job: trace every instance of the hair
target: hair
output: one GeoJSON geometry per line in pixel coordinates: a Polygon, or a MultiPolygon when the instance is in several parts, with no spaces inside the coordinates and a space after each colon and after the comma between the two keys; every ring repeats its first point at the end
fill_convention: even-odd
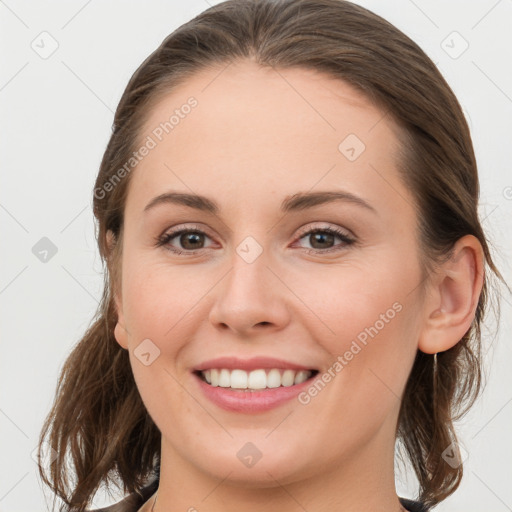
{"type": "Polygon", "coordinates": [[[264,67],[316,70],[352,85],[400,126],[400,160],[397,164],[401,177],[415,199],[419,243],[426,273],[450,254],[456,241],[465,235],[474,235],[482,245],[484,256],[484,281],[472,325],[457,345],[437,355],[437,372],[434,372],[434,357],[418,350],[402,398],[396,435],[413,467],[419,483],[418,499],[431,508],[453,493],[462,481],[463,465],[453,467],[442,459],[442,452],[453,443],[456,454],[459,450],[453,422],[464,416],[482,391],[481,325],[487,308],[489,289],[489,269],[503,281],[494,264],[477,213],[479,190],[477,166],[468,125],[455,95],[432,61],[416,43],[387,21],[364,8],[343,0],[230,0],[211,7],[171,33],[133,74],[117,107],[110,137],[97,176],[93,201],[98,247],[105,268],[103,295],[97,311],[86,332],[64,362],[57,385],[55,399],[40,434],[39,449],[46,443],[56,452],[48,474],[41,461],[38,468],[43,481],[72,511],[83,512],[101,485],[121,480],[124,492],[140,494],[149,477],[159,473],[161,434],[142,402],[131,369],[128,352],[119,346],[113,334],[117,319],[114,295],[121,281],[123,217],[131,174],[127,173],[114,187],[107,187],[132,156],[152,107],[162,98],[199,71],[249,59],[264,67]],[[69,475],[77,478],[70,484],[69,475]]]}

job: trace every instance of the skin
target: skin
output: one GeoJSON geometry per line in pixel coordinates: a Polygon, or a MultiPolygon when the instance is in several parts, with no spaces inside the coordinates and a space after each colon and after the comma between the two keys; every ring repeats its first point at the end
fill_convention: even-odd
{"type": "MultiPolygon", "coordinates": [[[[482,251],[477,239],[468,235],[457,243],[454,257],[423,281],[413,197],[397,173],[397,126],[349,84],[306,69],[276,70],[262,68],[249,60],[202,71],[160,100],[149,114],[141,140],[193,95],[199,103],[133,170],[125,210],[121,280],[116,298],[119,319],[115,331],[117,342],[129,352],[135,380],[146,408],[163,435],[160,486],[155,511],[200,510],[204,512],[308,511],[400,511],[394,476],[395,433],[401,398],[417,350],[435,354],[456,344],[471,325],[482,283],[482,251]],[[201,394],[191,369],[204,360],[225,355],[278,357],[326,372],[363,330],[375,324],[397,302],[402,308],[306,406],[294,399],[272,410],[252,415],[223,411],[201,394]],[[283,215],[279,209],[282,200],[296,192],[345,190],[365,200],[375,211],[345,200],[283,215]],[[208,196],[219,204],[220,212],[216,215],[173,204],[160,205],[144,214],[144,207],[155,197],[171,190],[208,196]],[[195,254],[178,255],[155,245],[155,239],[176,226],[204,231],[195,254]],[[316,227],[337,227],[349,232],[357,241],[349,246],[336,236],[323,245],[303,232],[316,227]],[[348,134],[356,134],[367,147],[355,161],[349,161],[337,148],[348,134]],[[264,251],[250,264],[237,254],[236,247],[250,235],[264,251]],[[160,355],[146,367],[133,352],[147,337],[160,349],[160,355]],[[261,460],[248,469],[235,454],[249,441],[262,453],[261,460]],[[326,253],[333,246],[341,250],[326,253]]],[[[167,245],[186,251],[194,246],[178,236],[167,245]]],[[[140,510],[151,511],[153,497],[140,510]]]]}

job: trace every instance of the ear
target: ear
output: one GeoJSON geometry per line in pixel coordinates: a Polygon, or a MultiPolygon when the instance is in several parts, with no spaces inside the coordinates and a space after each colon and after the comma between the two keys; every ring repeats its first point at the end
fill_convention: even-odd
{"type": "MultiPolygon", "coordinates": [[[[127,332],[125,328],[124,316],[122,304],[122,298],[120,292],[119,294],[117,289],[114,293],[114,299],[115,307],[117,315],[117,321],[116,325],[114,329],[114,335],[117,341],[122,348],[126,349],[128,348],[127,337],[127,332]]],[[[109,256],[112,252],[116,241],[113,233],[111,230],[107,230],[106,234],[106,238],[109,256]]],[[[113,274],[111,271],[111,278],[113,274]]]]}
{"type": "Polygon", "coordinates": [[[472,235],[466,235],[457,241],[454,246],[451,258],[444,262],[432,278],[425,301],[424,322],[419,339],[418,347],[422,352],[430,354],[446,351],[458,343],[469,329],[474,318],[483,284],[483,249],[477,238],[472,235]]]}

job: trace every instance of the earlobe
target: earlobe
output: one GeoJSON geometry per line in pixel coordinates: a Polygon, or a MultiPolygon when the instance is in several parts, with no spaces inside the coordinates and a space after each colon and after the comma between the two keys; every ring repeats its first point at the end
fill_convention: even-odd
{"type": "Polygon", "coordinates": [[[127,333],[125,328],[124,317],[121,304],[116,295],[114,299],[116,307],[117,317],[117,321],[116,325],[114,329],[114,335],[117,341],[122,348],[128,349],[127,337],[127,333]]]}
{"type": "Polygon", "coordinates": [[[123,326],[118,321],[114,329],[114,335],[118,343],[122,348],[127,350],[128,348],[126,333],[126,332],[123,326]]]}
{"type": "Polygon", "coordinates": [[[442,264],[432,281],[430,292],[425,302],[424,324],[419,339],[418,348],[425,353],[432,354],[444,351],[449,349],[459,342],[470,328],[474,318],[483,284],[483,249],[477,238],[471,235],[467,235],[456,241],[451,258],[442,264]]]}

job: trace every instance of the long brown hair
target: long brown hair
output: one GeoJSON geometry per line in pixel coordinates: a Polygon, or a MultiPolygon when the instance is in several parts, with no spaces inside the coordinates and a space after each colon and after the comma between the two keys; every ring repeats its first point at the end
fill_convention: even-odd
{"type": "Polygon", "coordinates": [[[145,409],[134,380],[127,352],[113,338],[117,317],[112,295],[120,282],[123,215],[131,174],[125,166],[140,143],[141,128],[155,102],[200,69],[250,58],[263,67],[313,69],[345,81],[359,90],[401,126],[402,157],[399,166],[404,181],[415,197],[424,266],[427,270],[448,253],[458,239],[469,233],[477,237],[484,249],[486,273],[473,324],[458,344],[437,356],[437,377],[434,381],[433,356],[418,350],[403,397],[396,434],[411,462],[419,482],[419,500],[429,506],[434,506],[458,489],[464,466],[451,467],[441,455],[457,439],[453,423],[467,412],[482,390],[481,327],[489,292],[489,269],[501,279],[492,259],[477,213],[479,190],[477,167],[468,125],[456,97],[432,61],[412,40],[384,19],[362,7],[342,0],[230,0],[211,7],[170,34],[134,73],[125,90],[115,114],[112,133],[97,175],[93,201],[99,251],[105,265],[104,293],[94,320],[63,365],[53,405],[40,434],[40,454],[49,445],[55,452],[55,461],[38,467],[43,480],[71,511],[83,512],[101,484],[120,481],[124,492],[140,493],[150,477],[159,472],[161,434],[145,409]],[[109,231],[114,235],[110,244],[106,236],[109,231]]]}

